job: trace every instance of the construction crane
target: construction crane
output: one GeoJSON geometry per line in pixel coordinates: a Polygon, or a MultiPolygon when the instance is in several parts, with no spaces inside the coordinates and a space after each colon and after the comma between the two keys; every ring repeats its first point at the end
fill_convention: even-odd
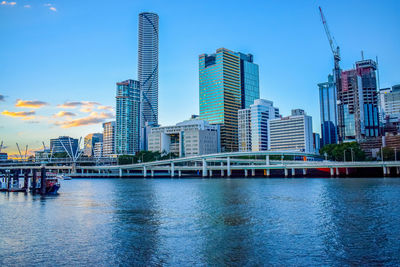
{"type": "Polygon", "coordinates": [[[336,43],[329,30],[325,17],[321,8],[320,6],[319,9],[323,25],[328,39],[331,50],[334,56],[335,70],[340,70],[339,63],[341,59],[340,54],[340,49],[338,45],[336,43]]]}
{"type": "Polygon", "coordinates": [[[329,30],[327,22],[324,15],[321,7],[319,7],[321,18],[324,28],[326,34],[329,42],[330,47],[334,57],[334,75],[336,86],[336,91],[338,119],[338,141],[341,142],[344,135],[344,121],[342,109],[342,105],[340,105],[341,80],[341,71],[339,63],[341,59],[340,54],[340,49],[335,40],[332,36],[329,30]]]}

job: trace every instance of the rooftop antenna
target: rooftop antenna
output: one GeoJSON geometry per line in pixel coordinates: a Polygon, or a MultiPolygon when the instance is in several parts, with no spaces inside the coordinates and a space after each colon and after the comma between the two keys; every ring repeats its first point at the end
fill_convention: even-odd
{"type": "Polygon", "coordinates": [[[1,141],[0,148],[0,153],[2,151],[3,145],[3,141],[1,141]]]}
{"type": "Polygon", "coordinates": [[[364,59],[364,53],[362,49],[361,51],[361,57],[363,61],[364,59]]]}

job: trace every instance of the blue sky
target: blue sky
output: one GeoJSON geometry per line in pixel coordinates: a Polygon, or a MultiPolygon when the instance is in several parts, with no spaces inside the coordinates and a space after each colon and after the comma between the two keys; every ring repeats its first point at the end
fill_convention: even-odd
{"type": "Polygon", "coordinates": [[[381,88],[400,83],[400,1],[340,1],[234,1],[184,1],[164,0],[128,1],[18,0],[0,1],[0,137],[8,147],[4,150],[15,154],[17,142],[34,150],[40,148],[41,142],[60,135],[78,137],[103,130],[100,123],[111,119],[115,102],[115,82],[137,77],[137,31],[138,13],[145,11],[157,12],[160,18],[159,120],[162,125],[174,124],[198,113],[198,55],[212,52],[221,47],[254,55],[255,61],[260,67],[260,85],[261,97],[272,100],[284,116],[288,115],[293,108],[302,108],[313,117],[314,131],[319,132],[319,107],[317,83],[325,81],[333,66],[333,60],[320,18],[318,6],[322,6],[331,31],[341,48],[343,69],[351,69],[355,61],[360,59],[362,49],[366,58],[379,57],[381,88]],[[78,102],[63,105],[67,102],[78,102]]]}

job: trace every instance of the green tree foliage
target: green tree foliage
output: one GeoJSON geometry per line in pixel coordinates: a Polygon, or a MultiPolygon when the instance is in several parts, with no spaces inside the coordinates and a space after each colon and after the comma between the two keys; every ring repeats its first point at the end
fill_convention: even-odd
{"type": "Polygon", "coordinates": [[[360,145],[356,142],[348,142],[350,143],[334,144],[330,144],[326,145],[320,149],[320,154],[325,157],[326,154],[327,158],[327,159],[331,160],[340,161],[351,161],[352,159],[352,152],[353,154],[354,161],[364,161],[366,158],[365,153],[361,150],[360,145]]]}
{"type": "MultiPolygon", "coordinates": [[[[379,157],[380,160],[382,160],[382,153],[383,155],[383,159],[384,161],[388,161],[395,160],[396,159],[395,154],[395,153],[394,149],[387,147],[385,147],[381,149],[378,157],[379,157]]],[[[399,155],[399,154],[396,150],[397,156],[399,155]]]]}
{"type": "Polygon", "coordinates": [[[134,164],[142,162],[150,162],[159,160],[163,160],[176,158],[179,156],[174,153],[170,153],[166,154],[166,153],[161,154],[160,152],[144,151],[140,151],[133,155],[119,155],[118,158],[118,165],[134,164]]]}

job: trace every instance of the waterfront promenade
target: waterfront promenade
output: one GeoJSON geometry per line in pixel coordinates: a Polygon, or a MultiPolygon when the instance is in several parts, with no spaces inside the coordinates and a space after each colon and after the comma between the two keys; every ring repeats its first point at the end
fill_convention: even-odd
{"type": "Polygon", "coordinates": [[[323,160],[320,155],[297,152],[281,152],[261,151],[259,152],[238,152],[222,153],[180,158],[134,164],[118,165],[94,165],[80,164],[76,162],[66,162],[62,164],[41,162],[42,163],[25,163],[5,165],[0,166],[0,172],[4,172],[13,170],[33,172],[45,168],[48,172],[65,173],[73,177],[182,177],[230,177],[234,176],[251,177],[270,177],[272,172],[276,176],[290,177],[291,176],[298,176],[307,177],[311,173],[316,171],[326,173],[331,177],[348,176],[353,176],[362,171],[369,169],[380,176],[400,175],[400,161],[349,161],[343,162],[323,160]],[[291,160],[284,160],[290,156],[291,160]]]}

